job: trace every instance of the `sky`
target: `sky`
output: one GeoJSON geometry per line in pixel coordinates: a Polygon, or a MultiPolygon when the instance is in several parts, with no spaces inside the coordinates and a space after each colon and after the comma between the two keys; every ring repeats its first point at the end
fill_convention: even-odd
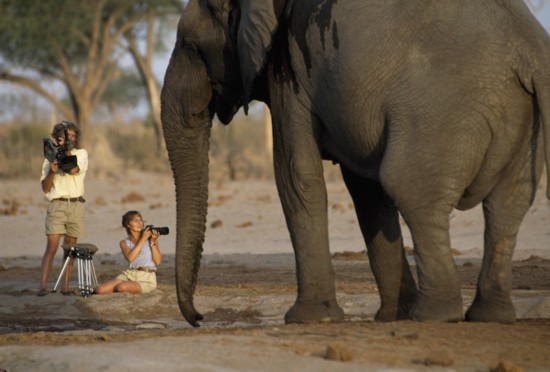
{"type": "Polygon", "coordinates": [[[537,16],[537,18],[542,25],[548,30],[550,30],[550,0],[544,0],[545,4],[545,5],[541,11],[537,16]]]}

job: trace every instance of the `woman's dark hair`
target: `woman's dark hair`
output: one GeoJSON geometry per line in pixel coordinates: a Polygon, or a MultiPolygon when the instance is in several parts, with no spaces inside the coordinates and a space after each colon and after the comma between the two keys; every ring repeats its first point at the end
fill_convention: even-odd
{"type": "Polygon", "coordinates": [[[129,236],[131,235],[131,231],[129,227],[129,222],[137,215],[141,216],[140,212],[132,210],[125,213],[122,218],[122,226],[124,227],[126,231],[129,236]]]}
{"type": "Polygon", "coordinates": [[[65,121],[63,121],[53,126],[52,137],[55,139],[62,137],[64,137],[64,131],[70,129],[74,131],[75,133],[75,139],[73,144],[73,148],[79,148],[80,134],[81,134],[80,130],[77,125],[71,122],[65,121]]]}

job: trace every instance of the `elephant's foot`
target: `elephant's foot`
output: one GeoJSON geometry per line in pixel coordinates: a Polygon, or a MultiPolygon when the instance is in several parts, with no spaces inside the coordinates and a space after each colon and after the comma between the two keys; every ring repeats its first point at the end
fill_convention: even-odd
{"type": "Polygon", "coordinates": [[[463,307],[462,299],[460,295],[449,298],[439,298],[435,299],[430,297],[423,296],[419,294],[418,298],[412,309],[411,314],[411,319],[422,321],[432,321],[455,322],[464,320],[463,307]]]}
{"type": "Polygon", "coordinates": [[[466,313],[466,321],[487,322],[514,323],[516,320],[516,313],[512,302],[510,298],[501,298],[498,300],[492,300],[484,299],[480,296],[476,295],[475,299],[469,308],[466,313]]]}
{"type": "Polygon", "coordinates": [[[291,308],[285,315],[285,323],[308,323],[331,322],[340,322],[344,320],[344,313],[340,306],[337,304],[336,300],[324,301],[303,301],[297,300],[295,304],[291,308]]]}
{"type": "Polygon", "coordinates": [[[375,315],[375,321],[388,322],[400,320],[410,319],[412,309],[415,303],[417,298],[416,294],[406,297],[400,299],[398,305],[382,305],[375,315]]]}

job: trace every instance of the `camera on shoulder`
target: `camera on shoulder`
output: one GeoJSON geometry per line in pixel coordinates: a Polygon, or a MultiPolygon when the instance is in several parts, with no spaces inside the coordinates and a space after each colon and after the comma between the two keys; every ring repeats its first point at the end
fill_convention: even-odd
{"type": "Polygon", "coordinates": [[[168,235],[169,233],[169,228],[167,227],[156,227],[152,225],[148,225],[144,228],[149,229],[152,231],[157,231],[159,235],[168,235]]]}

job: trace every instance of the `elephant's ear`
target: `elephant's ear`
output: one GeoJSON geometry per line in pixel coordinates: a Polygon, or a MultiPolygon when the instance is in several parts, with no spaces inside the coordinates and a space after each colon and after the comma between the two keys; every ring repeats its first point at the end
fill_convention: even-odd
{"type": "Polygon", "coordinates": [[[238,30],[237,43],[243,87],[244,101],[244,109],[247,114],[248,109],[248,105],[254,80],[260,72],[265,62],[267,53],[271,47],[272,41],[272,37],[277,28],[278,23],[274,8],[273,1],[247,0],[240,0],[241,18],[238,30]]]}

